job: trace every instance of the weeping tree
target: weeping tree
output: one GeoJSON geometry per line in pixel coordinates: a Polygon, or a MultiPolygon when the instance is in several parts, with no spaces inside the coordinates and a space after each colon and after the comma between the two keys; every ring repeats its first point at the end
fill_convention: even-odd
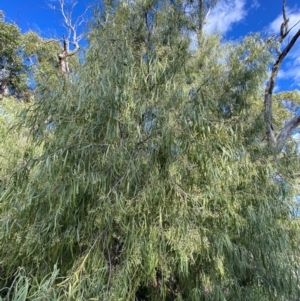
{"type": "Polygon", "coordinates": [[[50,90],[48,85],[53,85],[53,76],[41,78],[37,87],[38,97],[29,109],[24,112],[24,122],[32,134],[33,145],[42,147],[42,153],[27,156],[14,173],[3,182],[0,206],[0,284],[2,297],[8,300],[127,300],[295,300],[299,297],[298,276],[299,260],[297,219],[293,217],[293,178],[290,172],[299,167],[299,160],[293,144],[286,144],[284,155],[278,155],[269,144],[263,141],[266,125],[262,99],[269,64],[272,60],[271,45],[256,35],[246,37],[238,43],[221,43],[217,36],[204,36],[196,54],[189,51],[189,37],[181,33],[190,21],[179,1],[146,0],[107,4],[105,13],[95,14],[89,38],[90,44],[83,64],[74,77],[56,74],[55,89],[50,90]],[[51,133],[45,129],[44,121],[50,113],[56,125],[51,133]]]}

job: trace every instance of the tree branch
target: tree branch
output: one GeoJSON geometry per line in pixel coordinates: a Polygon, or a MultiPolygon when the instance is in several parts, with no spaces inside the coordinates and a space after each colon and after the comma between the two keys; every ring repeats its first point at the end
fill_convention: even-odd
{"type": "Polygon", "coordinates": [[[60,12],[62,16],[64,25],[65,29],[66,27],[67,32],[66,36],[63,36],[62,43],[62,51],[58,55],[60,69],[62,73],[69,73],[68,60],[67,62],[68,57],[75,55],[80,49],[79,43],[83,36],[82,34],[78,35],[77,33],[78,29],[84,21],[84,16],[87,12],[90,6],[86,8],[83,14],[81,14],[74,22],[72,15],[75,7],[78,2],[72,1],[68,9],[67,7],[66,9],[65,0],[57,0],[60,7],[56,8],[52,3],[47,5],[52,9],[60,12]],[[74,46],[74,50],[70,50],[70,43],[74,46]]]}
{"type": "Polygon", "coordinates": [[[300,115],[297,115],[295,116],[289,120],[281,130],[279,134],[276,139],[276,141],[277,147],[282,148],[285,142],[292,133],[295,128],[300,124],[300,115]]]}
{"type": "MultiPolygon", "coordinates": [[[[265,120],[266,124],[267,138],[268,142],[274,146],[278,147],[282,147],[287,138],[291,135],[292,131],[298,126],[300,122],[300,118],[296,116],[286,123],[279,133],[278,137],[275,137],[273,126],[272,105],[272,98],[276,80],[280,66],[296,42],[300,35],[300,28],[286,46],[283,51],[278,53],[278,57],[272,68],[270,77],[265,89],[264,103],[265,107],[265,120]]],[[[281,25],[280,32],[280,36],[278,42],[281,44],[287,36],[291,29],[294,28],[300,21],[298,22],[290,29],[288,29],[288,24],[289,20],[286,16],[286,0],[283,0],[283,21],[281,25]]]]}

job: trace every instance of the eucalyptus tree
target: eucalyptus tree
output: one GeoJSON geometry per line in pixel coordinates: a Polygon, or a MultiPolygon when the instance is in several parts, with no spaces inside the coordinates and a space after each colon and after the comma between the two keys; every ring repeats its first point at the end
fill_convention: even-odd
{"type": "Polygon", "coordinates": [[[3,96],[9,94],[9,89],[13,91],[20,91],[26,89],[26,78],[25,73],[26,67],[23,61],[21,53],[21,34],[20,30],[17,25],[5,22],[4,18],[4,14],[1,10],[0,25],[0,73],[0,92],[3,96]]]}
{"type": "Polygon", "coordinates": [[[79,44],[83,37],[83,33],[79,34],[79,29],[81,25],[85,23],[85,15],[90,6],[87,6],[86,10],[78,18],[74,20],[72,14],[73,16],[74,9],[77,3],[76,1],[57,0],[58,4],[58,8],[54,5],[49,2],[49,7],[53,10],[58,11],[61,15],[63,19],[63,25],[66,31],[66,35],[63,36],[62,40],[62,47],[60,51],[57,56],[59,64],[59,69],[61,73],[66,74],[70,72],[68,60],[76,54],[77,54],[80,48],[79,44]],[[74,48],[72,50],[70,44],[72,44],[74,48]]]}
{"type": "Polygon", "coordinates": [[[298,233],[295,220],[291,219],[292,188],[289,184],[291,170],[300,165],[292,147],[286,146],[284,157],[276,155],[263,140],[265,133],[264,110],[262,104],[263,86],[272,57],[269,44],[256,35],[249,36],[237,43],[221,43],[219,37],[203,35],[199,48],[194,54],[189,51],[189,37],[181,33],[187,21],[187,14],[178,4],[183,2],[142,0],[107,4],[105,14],[95,15],[89,37],[90,44],[83,64],[72,79],[59,73],[41,78],[37,87],[37,99],[25,113],[25,124],[31,131],[33,144],[42,146],[42,155],[31,155],[19,167],[2,190],[0,209],[0,263],[2,294],[9,300],[19,300],[20,296],[31,300],[296,300],[299,295],[298,233]],[[51,134],[45,130],[44,120],[50,114],[57,123],[51,134]],[[275,171],[284,178],[285,182],[277,181],[275,171]]]}
{"type": "Polygon", "coordinates": [[[76,68],[79,64],[79,58],[78,53],[80,49],[80,42],[83,37],[83,33],[78,33],[85,21],[85,12],[76,19],[74,20],[73,15],[74,9],[77,3],[72,1],[67,3],[63,0],[58,0],[58,7],[53,4],[49,4],[49,8],[60,13],[62,19],[62,24],[65,30],[65,35],[61,38],[44,38],[34,31],[29,31],[23,35],[23,46],[24,56],[30,66],[32,81],[37,84],[42,78],[49,77],[58,72],[65,75],[75,71],[76,68]]]}

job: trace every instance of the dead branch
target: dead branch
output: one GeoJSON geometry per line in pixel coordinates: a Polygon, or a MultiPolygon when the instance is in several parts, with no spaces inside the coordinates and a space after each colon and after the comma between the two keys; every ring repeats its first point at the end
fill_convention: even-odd
{"type": "MultiPolygon", "coordinates": [[[[291,134],[294,129],[300,124],[300,117],[296,116],[289,120],[285,125],[280,131],[279,135],[276,138],[273,127],[272,104],[272,98],[276,80],[278,73],[282,63],[290,51],[293,47],[300,35],[300,29],[299,29],[285,47],[282,52],[278,51],[278,55],[277,59],[273,65],[272,68],[270,77],[265,89],[264,103],[265,107],[265,118],[267,134],[267,139],[270,144],[276,147],[281,148],[286,140],[291,134]]],[[[283,21],[280,30],[280,36],[278,40],[280,46],[290,32],[300,21],[300,19],[290,30],[288,27],[289,20],[286,15],[286,0],[283,0],[283,9],[282,7],[283,21]]]]}
{"type": "Polygon", "coordinates": [[[68,63],[67,61],[68,57],[75,55],[79,51],[80,47],[79,43],[82,40],[83,36],[82,34],[78,35],[78,31],[80,26],[84,23],[85,19],[84,17],[91,6],[87,6],[83,14],[81,14],[74,22],[73,17],[74,8],[78,2],[72,1],[69,8],[66,9],[65,0],[58,0],[59,8],[50,3],[48,3],[49,8],[53,10],[58,11],[62,15],[63,21],[63,25],[66,29],[67,33],[66,37],[64,34],[62,41],[61,39],[62,45],[62,51],[58,55],[60,69],[62,73],[68,73],[69,71],[68,63]],[[70,44],[74,46],[73,50],[70,49],[70,44]]]}

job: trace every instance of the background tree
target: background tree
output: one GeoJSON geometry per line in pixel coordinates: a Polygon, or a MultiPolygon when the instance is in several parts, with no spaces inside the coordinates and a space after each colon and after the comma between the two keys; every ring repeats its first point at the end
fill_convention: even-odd
{"type": "Polygon", "coordinates": [[[2,14],[3,17],[0,18],[0,29],[1,33],[0,38],[0,83],[1,86],[0,93],[5,95],[9,94],[9,90],[16,92],[24,90],[27,86],[25,72],[26,68],[23,61],[21,53],[21,34],[20,30],[16,25],[7,23],[4,21],[4,14],[2,14]]]}
{"type": "Polygon", "coordinates": [[[83,38],[83,34],[79,34],[78,31],[83,23],[85,22],[84,18],[85,12],[74,21],[72,15],[76,2],[71,2],[69,6],[62,0],[58,0],[59,8],[49,3],[49,7],[54,10],[59,11],[63,19],[63,25],[66,30],[66,35],[62,39],[50,38],[43,38],[33,31],[30,31],[24,34],[23,41],[23,45],[24,53],[31,70],[31,81],[36,84],[45,77],[48,77],[49,83],[56,78],[51,76],[59,71],[62,75],[70,72],[70,64],[73,71],[75,70],[79,63],[79,57],[76,55],[80,48],[79,44],[81,39],[83,38]],[[72,50],[70,44],[74,46],[72,50]]]}
{"type": "Polygon", "coordinates": [[[198,43],[199,44],[201,43],[201,39],[203,32],[203,28],[206,23],[209,19],[209,15],[211,10],[218,2],[218,0],[189,0],[183,2],[184,4],[184,8],[185,12],[189,15],[189,18],[191,22],[189,29],[197,35],[198,43]]]}
{"type": "Polygon", "coordinates": [[[63,26],[65,27],[67,34],[66,36],[63,36],[62,43],[62,48],[58,55],[59,68],[62,73],[69,73],[69,68],[68,59],[73,56],[78,52],[80,48],[79,44],[82,38],[83,38],[83,34],[79,34],[78,31],[80,27],[85,21],[84,17],[86,13],[89,8],[89,5],[86,9],[85,12],[81,15],[74,21],[72,15],[75,7],[77,3],[76,1],[71,1],[67,6],[66,1],[62,0],[58,0],[59,8],[57,8],[52,4],[48,4],[51,9],[59,11],[63,19],[63,26]],[[71,51],[70,44],[72,44],[74,48],[71,51]]]}
{"type": "Polygon", "coordinates": [[[4,13],[1,14],[0,23],[1,34],[0,39],[0,72],[1,94],[8,94],[10,90],[17,95],[22,96],[27,95],[29,86],[32,88],[36,85],[40,78],[49,77],[58,70],[62,73],[70,73],[69,62],[70,59],[71,68],[75,69],[79,62],[79,58],[75,56],[79,50],[79,44],[84,34],[79,35],[78,31],[85,21],[84,18],[85,13],[80,16],[74,21],[72,15],[76,2],[70,3],[70,8],[63,0],[59,0],[59,8],[57,9],[52,5],[49,7],[60,12],[63,18],[63,24],[66,29],[66,35],[61,39],[50,39],[44,38],[34,31],[30,31],[22,35],[18,26],[4,22],[4,13]],[[74,47],[70,47],[71,43],[74,47]]]}

